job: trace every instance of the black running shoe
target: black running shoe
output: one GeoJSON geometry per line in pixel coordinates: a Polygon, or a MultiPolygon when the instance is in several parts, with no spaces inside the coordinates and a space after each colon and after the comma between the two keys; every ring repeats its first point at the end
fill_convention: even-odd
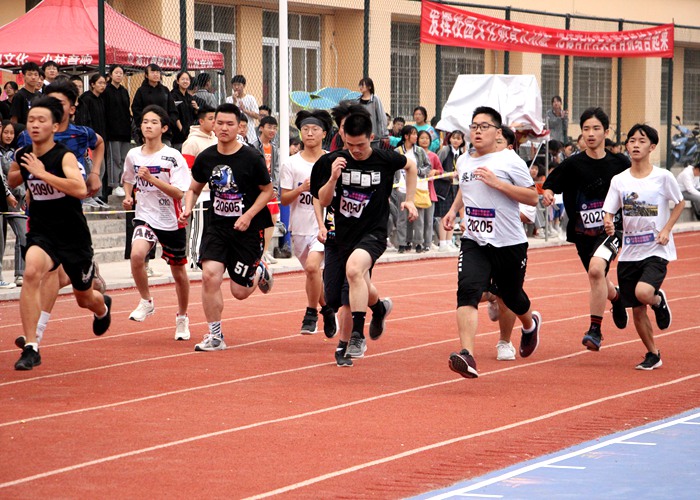
{"type": "Polygon", "coordinates": [[[32,370],[33,367],[41,365],[41,357],[38,351],[36,351],[30,346],[25,346],[22,351],[20,358],[15,364],[15,370],[25,371],[32,370]]]}
{"type": "Polygon", "coordinates": [[[324,333],[327,338],[332,338],[336,335],[338,330],[338,326],[335,312],[331,307],[327,305],[321,308],[321,314],[323,317],[323,325],[324,333]]]}
{"type": "Polygon", "coordinates": [[[637,365],[636,368],[638,370],[644,370],[649,371],[658,368],[662,367],[662,361],[660,357],[660,351],[657,355],[651,352],[647,352],[644,361],[637,365]]]}
{"type": "Polygon", "coordinates": [[[378,340],[384,332],[386,319],[391,312],[393,308],[393,303],[391,298],[386,297],[388,298],[382,299],[385,311],[383,315],[372,315],[369,327],[369,335],[372,340],[378,340]]]}
{"type": "Polygon", "coordinates": [[[336,363],[338,367],[353,367],[353,362],[351,357],[345,357],[345,353],[346,349],[338,347],[335,352],[335,357],[336,363]]]}
{"type": "Polygon", "coordinates": [[[110,296],[104,294],[104,301],[107,308],[107,314],[102,318],[93,317],[93,333],[98,336],[102,335],[109,329],[111,322],[111,305],[112,301],[110,296]]]}
{"type": "Polygon", "coordinates": [[[308,309],[304,316],[300,332],[303,335],[311,335],[316,333],[317,329],[317,325],[318,315],[316,311],[311,312],[308,309]]]}
{"type": "Polygon", "coordinates": [[[24,349],[24,348],[26,344],[26,337],[23,335],[19,335],[21,336],[16,337],[15,342],[16,347],[18,347],[20,349],[24,349]]]}
{"type": "Polygon", "coordinates": [[[593,330],[589,330],[584,336],[582,340],[582,344],[590,351],[599,351],[600,347],[603,337],[600,331],[593,330]]]}
{"type": "Polygon", "coordinates": [[[448,365],[450,369],[465,378],[478,378],[478,373],[476,369],[476,363],[472,355],[466,349],[462,349],[459,353],[451,353],[449,358],[448,365]]]}
{"type": "Polygon", "coordinates": [[[532,318],[535,323],[535,327],[533,331],[529,333],[524,333],[521,328],[521,339],[519,349],[521,357],[526,358],[535,352],[539,344],[539,333],[542,321],[540,313],[536,311],[532,311],[532,318]]]}
{"type": "Polygon", "coordinates": [[[622,299],[620,295],[619,287],[615,287],[618,294],[618,301],[612,302],[612,306],[611,310],[614,323],[617,328],[622,330],[627,327],[628,321],[628,315],[627,311],[622,302],[622,299]]]}
{"type": "Polygon", "coordinates": [[[665,294],[665,292],[660,288],[657,294],[661,297],[661,303],[657,306],[652,306],[653,312],[654,310],[657,325],[660,330],[664,330],[670,327],[672,320],[672,316],[670,308],[668,306],[665,294]]]}

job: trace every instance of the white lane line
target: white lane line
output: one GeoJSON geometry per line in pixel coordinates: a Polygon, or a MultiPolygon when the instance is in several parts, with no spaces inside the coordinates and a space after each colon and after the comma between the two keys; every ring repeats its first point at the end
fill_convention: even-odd
{"type": "Polygon", "coordinates": [[[587,468],[583,466],[575,466],[555,465],[544,465],[541,467],[545,468],[560,469],[582,470],[584,470],[587,468]]]}
{"type": "MultiPolygon", "coordinates": [[[[696,413],[673,420],[648,428],[635,431],[613,438],[609,439],[588,447],[542,461],[533,463],[527,466],[516,469],[497,476],[454,491],[443,493],[429,498],[429,500],[443,500],[452,496],[471,492],[479,489],[532,471],[536,469],[577,457],[602,448],[619,443],[626,439],[632,438],[684,423],[688,420],[700,417],[700,413],[696,413]]],[[[675,381],[670,381],[661,385],[677,383],[685,380],[678,379],[675,381]]],[[[684,377],[686,380],[700,376],[700,374],[684,377]]],[[[635,392],[643,392],[642,388],[635,392]]]]}
{"type": "Polygon", "coordinates": [[[700,422],[693,422],[687,421],[689,422],[682,422],[683,425],[700,425],[700,422]]]}
{"type": "Polygon", "coordinates": [[[657,444],[658,443],[646,442],[625,441],[621,441],[617,444],[631,445],[644,446],[656,446],[657,444]]]}
{"type": "MultiPolygon", "coordinates": [[[[539,422],[606,402],[688,381],[700,377],[700,372],[681,378],[612,395],[554,411],[535,417],[420,447],[400,453],[322,475],[251,497],[251,499],[263,498],[284,493],[347,474],[453,444],[488,435],[506,431],[526,425],[539,422]]],[[[1,489],[77,470],[96,465],[203,440],[230,434],[267,425],[291,421],[348,408],[394,396],[455,383],[464,383],[460,378],[435,383],[362,399],[325,408],[255,423],[159,444],[72,465],[17,479],[0,484],[1,489]]],[[[632,433],[628,438],[639,434],[632,433]]],[[[552,464],[558,460],[551,459],[552,464]]],[[[601,446],[590,447],[596,449],[601,446]]]]}

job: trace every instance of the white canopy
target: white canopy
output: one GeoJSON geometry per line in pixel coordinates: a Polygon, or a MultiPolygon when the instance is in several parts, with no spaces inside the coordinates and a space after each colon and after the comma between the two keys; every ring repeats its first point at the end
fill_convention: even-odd
{"type": "Polygon", "coordinates": [[[438,130],[451,131],[458,129],[466,132],[471,122],[474,109],[480,106],[488,106],[497,110],[502,116],[504,125],[514,126],[519,129],[530,129],[537,135],[541,134],[544,128],[542,117],[542,104],[540,91],[538,83],[534,75],[459,75],[447,101],[442,111],[442,117],[437,126],[438,130]]]}

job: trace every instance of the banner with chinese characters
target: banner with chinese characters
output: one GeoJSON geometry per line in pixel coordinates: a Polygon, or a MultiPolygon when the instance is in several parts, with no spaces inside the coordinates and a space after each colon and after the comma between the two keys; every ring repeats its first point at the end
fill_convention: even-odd
{"type": "Polygon", "coordinates": [[[421,42],[440,45],[547,54],[594,57],[656,57],[669,58],[673,57],[674,40],[674,24],[666,24],[646,29],[610,32],[595,32],[564,30],[531,25],[503,20],[432,2],[422,1],[421,42]]]}

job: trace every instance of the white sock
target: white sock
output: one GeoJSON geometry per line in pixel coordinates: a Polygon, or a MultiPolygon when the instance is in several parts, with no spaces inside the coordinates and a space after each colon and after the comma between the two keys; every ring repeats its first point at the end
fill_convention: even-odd
{"type": "Polygon", "coordinates": [[[27,343],[25,344],[25,348],[28,347],[32,347],[36,353],[37,351],[38,353],[38,342],[36,343],[27,343]]]}
{"type": "Polygon", "coordinates": [[[41,342],[44,332],[48,324],[51,314],[50,312],[42,311],[38,321],[36,330],[37,344],[41,342]]]}

